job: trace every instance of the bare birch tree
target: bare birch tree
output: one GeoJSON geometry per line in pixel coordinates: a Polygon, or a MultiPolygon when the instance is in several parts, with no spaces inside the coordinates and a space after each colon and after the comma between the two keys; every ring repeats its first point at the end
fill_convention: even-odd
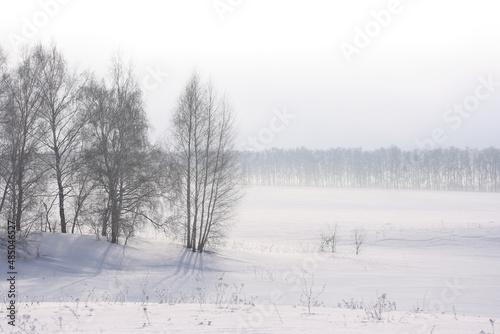
{"type": "Polygon", "coordinates": [[[194,73],[190,79],[178,101],[178,105],[173,117],[173,138],[172,153],[178,177],[177,196],[177,207],[180,219],[184,220],[186,247],[196,251],[203,252],[208,243],[216,241],[223,237],[228,222],[234,215],[236,206],[240,198],[240,189],[238,185],[241,177],[237,154],[234,149],[234,128],[232,112],[225,98],[220,96],[211,84],[202,84],[198,75],[194,73]]]}
{"type": "Polygon", "coordinates": [[[35,55],[41,74],[36,78],[41,97],[42,106],[40,114],[46,127],[46,136],[42,138],[43,144],[52,152],[47,157],[46,162],[54,172],[57,186],[57,195],[59,210],[60,230],[63,234],[67,232],[66,204],[65,199],[72,187],[73,175],[79,167],[81,160],[78,151],[81,147],[81,130],[85,122],[79,107],[78,100],[83,82],[83,77],[71,72],[64,57],[56,47],[45,48],[41,44],[35,48],[35,55]]]}
{"type": "Polygon", "coordinates": [[[40,68],[36,62],[33,50],[26,49],[19,63],[6,81],[6,88],[7,100],[4,106],[1,121],[4,145],[6,149],[7,157],[6,161],[8,173],[7,192],[11,205],[9,216],[15,222],[16,230],[20,231],[22,226],[23,214],[36,206],[44,186],[44,178],[45,172],[37,156],[40,150],[40,140],[42,133],[40,126],[40,116],[42,99],[37,83],[37,79],[40,75],[40,68]]]}
{"type": "MultiPolygon", "coordinates": [[[[11,179],[11,173],[9,172],[8,161],[8,152],[4,137],[2,133],[0,133],[0,184],[1,188],[0,209],[0,214],[2,213],[5,202],[7,195],[8,189],[11,179]]],[[[6,121],[4,115],[6,111],[7,99],[7,83],[8,75],[6,66],[6,57],[4,56],[2,48],[0,46],[0,122],[6,121]]],[[[0,123],[0,127],[3,128],[3,123],[0,123]]]]}

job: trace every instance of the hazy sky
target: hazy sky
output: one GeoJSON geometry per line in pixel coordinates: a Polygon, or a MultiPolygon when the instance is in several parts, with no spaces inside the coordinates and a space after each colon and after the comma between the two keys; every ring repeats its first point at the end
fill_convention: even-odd
{"type": "Polygon", "coordinates": [[[382,0],[335,1],[331,0],[165,0],[161,1],[75,0],[0,1],[0,43],[13,61],[21,43],[56,42],[73,65],[105,75],[112,53],[119,49],[135,63],[136,73],[146,92],[145,97],[155,139],[168,129],[168,121],[179,93],[195,67],[206,78],[210,77],[219,90],[227,93],[237,114],[239,128],[238,147],[254,149],[304,146],[312,148],[347,147],[376,148],[393,144],[409,150],[419,146],[500,147],[500,5],[497,0],[382,0]]]}

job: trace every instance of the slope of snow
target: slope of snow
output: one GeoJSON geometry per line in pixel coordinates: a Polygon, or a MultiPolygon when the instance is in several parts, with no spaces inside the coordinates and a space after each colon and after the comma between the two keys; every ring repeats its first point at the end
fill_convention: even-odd
{"type": "MultiPolygon", "coordinates": [[[[132,239],[127,246],[113,245],[89,235],[67,235],[43,233],[35,236],[39,256],[17,261],[18,314],[16,330],[38,333],[99,332],[113,333],[212,332],[242,333],[301,332],[307,329],[320,333],[467,333],[494,332],[490,320],[500,318],[500,260],[498,251],[500,244],[500,193],[477,193],[257,187],[249,189],[239,217],[239,224],[234,225],[226,246],[213,253],[198,254],[160,239],[132,239]],[[339,243],[336,254],[317,252],[321,230],[326,230],[328,224],[339,224],[339,243]],[[361,254],[354,255],[351,237],[353,229],[360,227],[367,231],[367,243],[361,254]]],[[[6,296],[7,281],[1,280],[2,296],[6,296]]],[[[11,329],[6,320],[1,325],[4,331],[11,329]]],[[[7,266],[4,260],[0,268],[6,274],[7,266]]],[[[1,310],[5,319],[6,307],[1,310]]]]}

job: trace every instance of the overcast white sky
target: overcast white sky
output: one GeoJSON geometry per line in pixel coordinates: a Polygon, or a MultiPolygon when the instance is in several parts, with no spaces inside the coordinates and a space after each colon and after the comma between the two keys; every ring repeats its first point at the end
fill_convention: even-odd
{"type": "Polygon", "coordinates": [[[355,147],[370,149],[393,144],[410,150],[427,138],[427,146],[500,147],[500,5],[497,0],[359,0],[355,1],[311,0],[144,0],[140,1],[112,0],[34,0],[12,1],[0,0],[0,43],[14,61],[20,39],[30,43],[55,41],[74,65],[104,74],[114,51],[119,49],[135,63],[137,77],[148,89],[145,96],[155,139],[165,131],[178,95],[195,66],[204,77],[211,77],[218,88],[229,96],[239,121],[238,146],[247,148],[296,147],[303,146],[312,148],[355,147]],[[155,70],[169,74],[156,82],[150,73],[155,70]],[[358,48],[348,58],[341,48],[358,48]],[[291,115],[283,121],[275,117],[277,113],[291,115]],[[454,109],[454,105],[466,103],[470,112],[463,108],[454,109]],[[367,29],[371,37],[358,34],[367,29]],[[373,13],[379,13],[378,23],[373,13]]]}

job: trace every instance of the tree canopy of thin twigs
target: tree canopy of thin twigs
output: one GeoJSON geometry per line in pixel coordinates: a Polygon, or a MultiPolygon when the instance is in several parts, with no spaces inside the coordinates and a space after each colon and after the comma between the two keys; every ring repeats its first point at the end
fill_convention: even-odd
{"type": "Polygon", "coordinates": [[[196,251],[203,252],[208,243],[215,242],[223,237],[229,221],[234,215],[236,206],[241,195],[240,189],[238,185],[241,179],[241,171],[238,161],[238,156],[234,149],[234,123],[232,111],[225,97],[219,95],[211,83],[202,83],[198,74],[194,73],[181,94],[172,121],[173,128],[171,154],[175,167],[178,182],[175,188],[176,193],[178,218],[184,224],[184,237],[186,247],[196,251]]]}

